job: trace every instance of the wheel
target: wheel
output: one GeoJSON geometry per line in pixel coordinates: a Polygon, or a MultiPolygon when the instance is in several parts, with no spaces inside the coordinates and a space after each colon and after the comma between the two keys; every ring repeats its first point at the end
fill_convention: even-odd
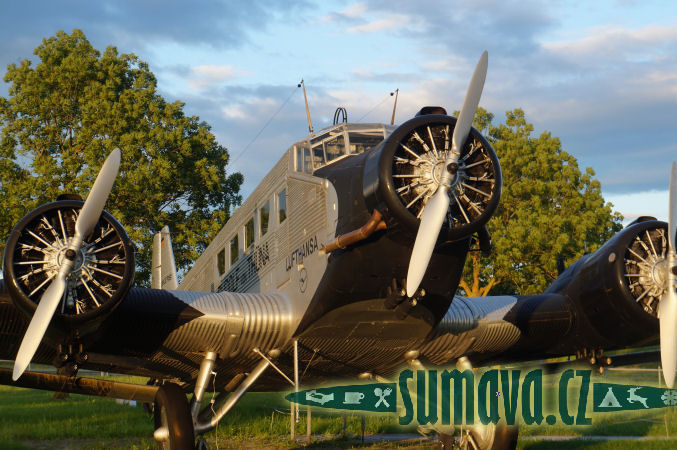
{"type": "Polygon", "coordinates": [[[185,393],[175,384],[169,383],[160,387],[155,397],[154,410],[154,414],[155,428],[154,437],[159,444],[159,448],[165,450],[193,450],[195,441],[192,418],[190,414],[189,406],[185,393]]]}
{"type": "Polygon", "coordinates": [[[518,427],[514,426],[498,425],[494,433],[494,440],[492,450],[510,450],[515,449],[517,445],[518,435],[518,427]]]}
{"type": "Polygon", "coordinates": [[[468,430],[468,434],[462,437],[460,448],[465,449],[494,450],[513,450],[516,448],[518,436],[518,426],[497,425],[489,424],[487,425],[479,425],[473,426],[468,430]]]}

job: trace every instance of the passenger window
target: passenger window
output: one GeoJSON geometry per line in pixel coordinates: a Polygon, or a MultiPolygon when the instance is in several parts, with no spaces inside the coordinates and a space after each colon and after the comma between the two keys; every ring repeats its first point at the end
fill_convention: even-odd
{"type": "Polygon", "coordinates": [[[259,219],[261,236],[263,236],[267,233],[269,226],[270,204],[269,200],[259,210],[259,219]]]}
{"type": "Polygon", "coordinates": [[[254,242],[254,219],[253,217],[246,223],[245,228],[245,250],[249,248],[254,242]]]}
{"type": "Polygon", "coordinates": [[[281,223],[280,224],[285,220],[287,216],[286,197],[286,188],[278,193],[278,220],[279,218],[278,223],[281,223]]]}
{"type": "Polygon", "coordinates": [[[239,250],[238,235],[236,235],[231,239],[230,244],[230,260],[231,266],[238,260],[239,256],[239,250]]]}
{"type": "Polygon", "coordinates": [[[217,263],[218,271],[220,276],[224,274],[226,269],[225,253],[225,249],[223,249],[218,253],[217,258],[217,263]]]}

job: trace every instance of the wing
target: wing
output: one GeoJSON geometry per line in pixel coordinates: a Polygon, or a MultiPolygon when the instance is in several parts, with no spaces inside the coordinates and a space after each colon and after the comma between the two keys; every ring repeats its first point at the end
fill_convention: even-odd
{"type": "Polygon", "coordinates": [[[542,295],[475,298],[456,297],[445,316],[436,328],[431,339],[421,349],[421,355],[439,365],[465,355],[478,363],[500,361],[540,360],[570,355],[603,366],[609,363],[624,364],[658,357],[654,350],[637,353],[634,358],[627,354],[606,358],[610,351],[658,344],[659,332],[659,303],[667,288],[664,280],[657,276],[664,269],[667,249],[667,224],[654,220],[647,220],[629,225],[594,253],[586,255],[564,271],[542,295]]]}

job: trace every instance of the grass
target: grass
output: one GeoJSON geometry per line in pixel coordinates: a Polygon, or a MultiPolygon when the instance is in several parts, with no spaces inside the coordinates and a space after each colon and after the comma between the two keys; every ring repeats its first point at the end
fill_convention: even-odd
{"type": "MultiPolygon", "coordinates": [[[[0,386],[0,449],[38,448],[154,448],[152,418],[143,408],[117,404],[113,399],[93,397],[71,394],[66,399],[56,400],[52,392],[0,386]]],[[[677,410],[672,408],[594,415],[592,426],[572,427],[561,425],[520,426],[520,436],[536,436],[553,435],[582,437],[589,436],[647,436],[655,439],[638,441],[628,440],[599,441],[578,439],[570,441],[520,440],[518,448],[527,449],[553,448],[558,449],[581,448],[608,449],[640,448],[658,449],[675,447],[675,440],[666,440],[665,436],[677,436],[677,410]]],[[[287,448],[298,447],[300,441],[289,441],[289,405],[282,393],[248,393],[220,423],[216,432],[208,433],[211,446],[218,440],[220,448],[287,448]]],[[[361,415],[353,413],[346,413],[347,437],[343,439],[343,413],[312,409],[312,433],[315,437],[314,448],[349,448],[360,445],[357,439],[361,429],[361,415]]],[[[417,433],[414,425],[404,428],[399,425],[397,415],[366,415],[366,434],[395,433],[417,433]]],[[[656,376],[639,373],[625,373],[619,377],[594,377],[592,381],[643,385],[656,385],[656,376]]],[[[368,444],[366,448],[378,448],[389,447],[418,448],[422,445],[433,447],[434,442],[404,443],[389,442],[388,444],[368,444]]],[[[301,406],[301,418],[296,427],[296,435],[303,437],[306,433],[305,406],[301,406]]],[[[544,398],[555,388],[546,384],[544,398]]],[[[570,411],[575,414],[577,399],[570,404],[570,411]]],[[[130,381],[129,377],[115,377],[121,381],[130,381]]],[[[590,403],[587,412],[593,411],[590,403]]]]}
{"type": "Polygon", "coordinates": [[[561,442],[543,441],[533,442],[521,440],[518,444],[517,449],[534,450],[548,450],[552,449],[561,450],[585,449],[606,450],[611,450],[642,449],[653,450],[674,449],[675,445],[674,441],[649,440],[643,441],[625,441],[621,440],[605,441],[587,441],[577,440],[561,442]]]}

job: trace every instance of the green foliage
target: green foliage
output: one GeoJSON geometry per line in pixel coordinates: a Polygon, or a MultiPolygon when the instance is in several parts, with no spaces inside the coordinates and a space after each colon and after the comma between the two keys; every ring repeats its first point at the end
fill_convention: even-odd
{"type": "Polygon", "coordinates": [[[146,282],[150,272],[152,234],[166,224],[172,231],[176,262],[179,269],[185,268],[197,258],[228,219],[231,208],[240,202],[239,189],[243,179],[240,173],[227,175],[226,168],[229,157],[226,149],[217,143],[208,125],[196,116],[186,116],[179,101],[169,103],[156,92],[156,80],[146,64],[133,54],[119,54],[115,47],[108,47],[102,54],[91,46],[82,31],[75,29],[71,35],[61,31],[35,48],[36,66],[28,60],[9,65],[4,81],[10,83],[8,99],[0,97],[0,203],[5,208],[0,220],[0,240],[3,245],[13,225],[32,208],[55,199],[60,193],[77,193],[85,198],[107,154],[116,146],[122,150],[121,168],[106,209],[120,220],[137,246],[138,278],[146,282]]]}
{"type": "MultiPolygon", "coordinates": [[[[480,107],[475,120],[474,126],[486,133],[500,160],[503,177],[503,191],[497,212],[488,224],[494,249],[489,259],[468,258],[468,265],[479,264],[480,284],[493,283],[492,294],[503,293],[532,294],[542,292],[557,276],[556,261],[563,257],[567,266],[587,252],[593,252],[621,228],[622,215],[612,210],[612,205],[603,200],[600,183],[594,178],[594,171],[589,167],[582,173],[575,158],[563,150],[559,139],[546,132],[537,137],[532,137],[533,125],[527,122],[524,112],[520,109],[506,112],[506,122],[497,126],[492,125],[493,115],[480,107]]],[[[473,276],[472,267],[466,267],[466,278],[473,276]]],[[[465,280],[469,287],[473,280],[465,280]]]]}

